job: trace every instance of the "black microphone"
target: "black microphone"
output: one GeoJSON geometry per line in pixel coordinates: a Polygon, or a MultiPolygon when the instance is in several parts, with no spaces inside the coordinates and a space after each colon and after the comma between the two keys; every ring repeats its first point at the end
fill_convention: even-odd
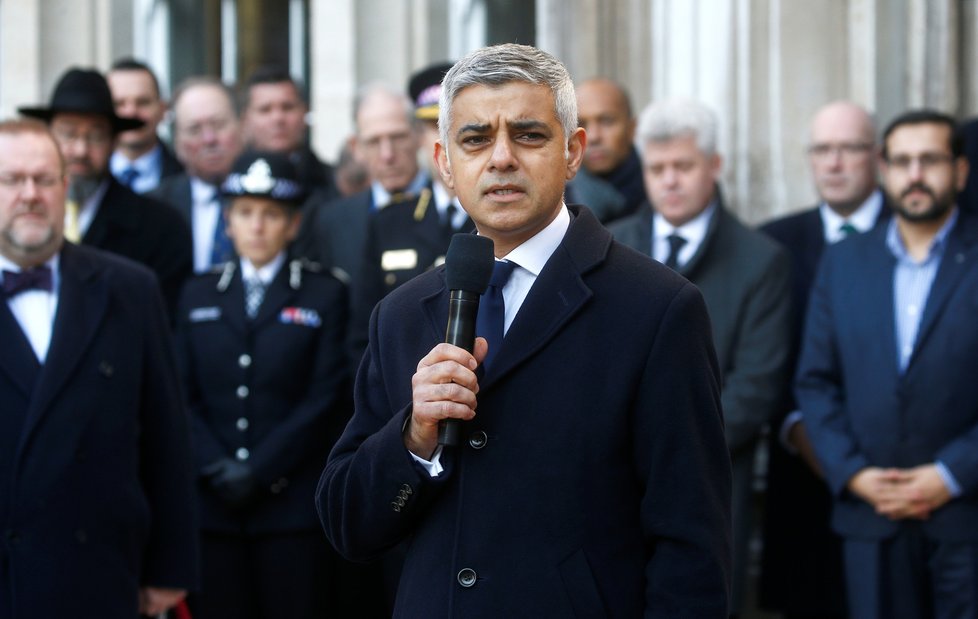
{"type": "MultiPolygon", "coordinates": [[[[447,285],[450,291],[448,319],[445,338],[445,342],[472,352],[474,347],[475,331],[480,297],[487,288],[494,268],[494,246],[492,240],[487,237],[470,234],[455,234],[452,238],[445,259],[447,285]]],[[[453,446],[460,442],[461,427],[458,419],[444,419],[439,425],[438,444],[453,446]]]]}

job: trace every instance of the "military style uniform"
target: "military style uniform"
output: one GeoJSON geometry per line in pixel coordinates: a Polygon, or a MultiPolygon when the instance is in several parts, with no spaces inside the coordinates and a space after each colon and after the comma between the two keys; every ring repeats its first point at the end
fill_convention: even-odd
{"type": "Polygon", "coordinates": [[[377,302],[400,285],[416,276],[442,264],[453,234],[471,231],[474,227],[466,216],[464,224],[456,229],[446,217],[441,216],[435,205],[432,190],[426,187],[417,198],[392,204],[372,214],[369,219],[364,258],[360,274],[353,282],[353,312],[350,339],[351,353],[356,364],[366,345],[370,314],[377,302]]]}
{"type": "MultiPolygon", "coordinates": [[[[347,296],[343,284],[311,263],[298,260],[284,263],[267,288],[255,318],[246,315],[245,287],[237,260],[214,273],[197,276],[187,283],[178,309],[178,355],[192,420],[196,470],[200,473],[199,498],[204,553],[203,598],[236,581],[224,572],[244,569],[242,556],[252,557],[251,564],[266,563],[261,574],[250,579],[281,592],[281,611],[290,608],[289,592],[296,579],[319,578],[318,589],[326,592],[331,552],[323,538],[311,500],[325,458],[349,416],[349,388],[342,342],[347,316],[347,296]],[[208,467],[227,458],[249,466],[254,486],[239,500],[228,500],[208,484],[208,467]],[[282,561],[268,566],[276,556],[282,561]]],[[[298,608],[281,616],[313,616],[298,608]]],[[[225,608],[222,616],[250,616],[230,609],[225,608]]]]}

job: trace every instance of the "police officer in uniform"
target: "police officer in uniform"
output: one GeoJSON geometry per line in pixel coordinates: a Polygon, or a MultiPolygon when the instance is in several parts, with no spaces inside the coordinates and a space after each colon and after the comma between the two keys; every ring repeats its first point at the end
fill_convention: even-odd
{"type": "Polygon", "coordinates": [[[177,335],[182,374],[194,428],[194,445],[201,515],[202,588],[191,604],[194,618],[323,617],[329,613],[336,560],[319,527],[312,499],[321,467],[335,438],[349,416],[348,385],[343,343],[348,308],[345,286],[310,262],[289,259],[287,247],[300,227],[299,207],[304,193],[292,164],[281,154],[253,152],[241,155],[221,189],[229,199],[224,215],[238,258],[209,274],[199,275],[187,283],[179,306],[177,335]]]}
{"type": "Polygon", "coordinates": [[[353,283],[353,317],[350,343],[355,365],[366,346],[369,318],[373,308],[384,296],[408,280],[444,262],[444,257],[453,234],[471,231],[474,227],[452,191],[444,185],[433,169],[434,144],[438,137],[437,123],[439,108],[438,104],[443,76],[452,67],[452,63],[438,63],[416,72],[410,80],[408,90],[415,107],[415,118],[420,130],[422,145],[420,157],[432,180],[419,194],[389,205],[371,214],[369,219],[362,270],[353,283]]]}

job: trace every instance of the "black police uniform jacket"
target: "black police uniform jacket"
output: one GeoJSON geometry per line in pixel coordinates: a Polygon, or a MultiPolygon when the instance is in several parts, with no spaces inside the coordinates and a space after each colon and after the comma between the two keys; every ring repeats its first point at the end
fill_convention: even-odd
{"type": "Polygon", "coordinates": [[[203,476],[198,477],[202,530],[249,533],[311,529],[318,526],[312,500],[318,475],[335,439],[349,415],[349,394],[343,343],[347,314],[346,288],[331,275],[313,271],[306,262],[286,262],[267,289],[257,316],[252,320],[246,316],[243,285],[237,261],[218,272],[196,276],[187,282],[178,310],[177,339],[178,357],[191,415],[197,472],[221,458],[236,458],[250,465],[257,483],[257,495],[249,508],[231,509],[211,490],[203,476]]]}

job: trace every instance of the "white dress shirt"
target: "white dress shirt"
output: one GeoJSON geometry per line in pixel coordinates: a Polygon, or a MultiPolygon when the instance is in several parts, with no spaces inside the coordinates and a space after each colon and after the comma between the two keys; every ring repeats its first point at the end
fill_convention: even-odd
{"type": "MultiPolygon", "coordinates": [[[[39,362],[44,364],[50,344],[58,303],[60,278],[59,273],[59,254],[55,255],[45,263],[52,270],[52,291],[36,290],[26,290],[7,300],[8,306],[28,340],[39,362]]],[[[5,271],[19,272],[23,269],[0,254],[0,272],[5,271]]]]}
{"type": "MultiPolygon", "coordinates": [[[[385,189],[382,184],[378,182],[371,183],[372,200],[372,204],[375,209],[382,209],[391,203],[392,194],[385,189]]],[[[429,177],[425,172],[421,171],[412,180],[407,187],[397,193],[405,193],[415,195],[420,193],[425,187],[429,181],[429,177]]]]}
{"type": "Polygon", "coordinates": [[[194,272],[199,273],[211,271],[211,259],[214,237],[219,217],[222,217],[218,188],[195,177],[191,177],[192,209],[191,213],[194,254],[194,272]]]}
{"type": "Polygon", "coordinates": [[[158,142],[155,147],[135,160],[130,160],[118,151],[113,152],[110,161],[110,171],[117,179],[122,177],[123,173],[130,167],[136,170],[138,174],[132,182],[131,188],[134,192],[142,194],[155,189],[159,184],[162,172],[162,147],[158,142]]]}
{"type": "Polygon", "coordinates": [[[822,220],[824,237],[827,246],[843,240],[847,236],[841,229],[844,224],[851,224],[860,234],[872,229],[876,223],[883,205],[883,199],[881,191],[877,189],[848,217],[843,217],[833,210],[824,201],[819,207],[819,212],[822,220]]]}
{"type": "Polygon", "coordinates": [[[268,263],[257,269],[247,258],[243,257],[240,258],[241,271],[242,281],[250,281],[256,278],[262,282],[266,287],[272,282],[284,263],[286,255],[284,250],[278,254],[268,263]]]}
{"type": "Polygon", "coordinates": [[[679,251],[678,258],[679,267],[684,266],[696,253],[706,236],[711,219],[716,209],[716,201],[713,201],[698,215],[691,220],[677,227],[668,222],[660,213],[656,212],[653,216],[652,246],[653,258],[664,264],[669,256],[670,248],[668,237],[674,234],[681,236],[686,242],[679,251]]]}

